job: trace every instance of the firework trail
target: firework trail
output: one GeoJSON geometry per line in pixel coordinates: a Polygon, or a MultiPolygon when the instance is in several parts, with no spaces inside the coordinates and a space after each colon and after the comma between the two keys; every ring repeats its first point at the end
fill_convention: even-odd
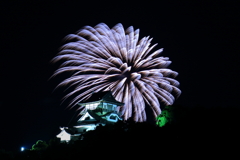
{"type": "Polygon", "coordinates": [[[167,68],[171,62],[168,57],[159,56],[164,49],[159,49],[153,52],[152,50],[157,44],[150,46],[151,39],[148,37],[144,37],[139,41],[139,29],[136,30],[131,26],[125,30],[121,24],[117,24],[111,30],[105,23],[101,23],[93,27],[89,26],[85,26],[75,34],[71,34],[66,37],[67,44],[63,45],[60,52],[53,60],[54,62],[59,61],[63,62],[59,69],[55,72],[53,76],[66,72],[70,72],[73,74],[70,77],[61,82],[58,86],[73,86],[76,88],[65,96],[65,98],[73,97],[70,105],[75,106],[80,102],[90,98],[92,92],[111,91],[116,99],[126,104],[120,108],[120,112],[123,119],[126,120],[131,117],[137,122],[146,121],[146,106],[150,107],[155,117],[161,113],[160,105],[172,105],[175,100],[181,93],[178,81],[174,79],[178,74],[178,73],[167,68]]]}

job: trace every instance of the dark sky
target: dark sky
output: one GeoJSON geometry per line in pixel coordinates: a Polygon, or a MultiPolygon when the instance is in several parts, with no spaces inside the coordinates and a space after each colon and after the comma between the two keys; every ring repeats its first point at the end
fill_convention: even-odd
{"type": "Polygon", "coordinates": [[[59,83],[59,79],[48,80],[58,66],[50,63],[51,59],[58,53],[60,46],[64,44],[63,39],[67,34],[74,33],[82,27],[86,25],[94,26],[102,22],[106,23],[110,28],[120,22],[126,28],[132,25],[135,29],[140,28],[140,37],[151,35],[154,43],[159,43],[158,48],[164,47],[163,56],[169,57],[172,62],[169,68],[179,73],[177,79],[180,83],[182,94],[175,104],[192,107],[197,106],[238,106],[239,92],[239,43],[239,32],[240,22],[239,5],[227,2],[185,2],[171,3],[149,2],[149,3],[113,1],[103,4],[92,1],[88,2],[83,1],[54,3],[47,1],[28,1],[1,1],[0,7],[1,29],[1,43],[0,74],[1,82],[0,115],[1,130],[0,147],[11,150],[16,150],[23,146],[29,147],[39,139],[48,140],[53,137],[59,132],[58,127],[67,124],[74,112],[65,109],[66,105],[60,105],[61,98],[65,94],[60,91],[53,92],[54,87],[59,83]]]}

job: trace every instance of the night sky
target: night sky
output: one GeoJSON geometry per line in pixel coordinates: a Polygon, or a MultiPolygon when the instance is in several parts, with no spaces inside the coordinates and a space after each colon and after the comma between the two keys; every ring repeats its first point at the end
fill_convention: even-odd
{"type": "Polygon", "coordinates": [[[213,2],[193,2],[161,3],[157,2],[141,3],[137,1],[133,3],[118,1],[113,1],[103,4],[92,1],[86,2],[82,1],[74,2],[57,3],[30,1],[1,1],[0,7],[1,25],[1,40],[0,75],[1,81],[0,114],[1,126],[0,149],[16,150],[23,146],[30,148],[38,139],[47,141],[59,133],[58,127],[67,125],[75,111],[66,109],[67,104],[60,104],[64,94],[62,90],[53,91],[55,87],[62,79],[49,79],[58,66],[49,62],[58,52],[60,47],[64,44],[63,39],[67,34],[74,33],[85,25],[94,26],[104,21],[111,29],[116,23],[122,23],[125,28],[132,26],[140,29],[140,38],[149,35],[153,38],[152,44],[158,43],[157,48],[165,48],[161,56],[169,57],[172,62],[169,68],[180,73],[176,79],[180,82],[182,94],[175,104],[191,107],[199,106],[212,107],[219,107],[238,106],[240,84],[239,86],[239,47],[240,41],[239,36],[240,18],[239,5],[226,1],[221,3],[217,1],[213,2]]]}

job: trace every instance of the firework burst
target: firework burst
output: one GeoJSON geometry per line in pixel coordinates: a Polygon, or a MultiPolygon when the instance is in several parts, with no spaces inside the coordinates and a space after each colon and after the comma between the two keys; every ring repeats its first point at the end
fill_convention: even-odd
{"type": "Polygon", "coordinates": [[[53,60],[54,62],[62,60],[64,61],[58,70],[54,74],[54,76],[65,72],[72,71],[73,74],[68,78],[61,82],[58,87],[63,85],[72,86],[76,88],[65,96],[65,98],[73,97],[70,104],[71,106],[75,106],[80,102],[86,100],[90,97],[92,92],[111,91],[116,99],[126,104],[120,108],[120,112],[124,121],[131,117],[137,122],[146,121],[147,118],[145,106],[149,106],[152,110],[153,114],[155,117],[161,113],[160,105],[172,105],[175,100],[181,93],[178,87],[180,83],[174,79],[178,74],[178,73],[167,68],[171,62],[169,58],[160,56],[163,50],[162,48],[153,52],[152,50],[157,44],[150,46],[151,39],[148,37],[144,37],[139,41],[139,29],[135,30],[132,26],[124,30],[122,24],[117,24],[111,30],[105,23],[100,23],[94,27],[86,26],[84,27],[75,34],[71,34],[66,37],[67,43],[63,45],[60,52],[53,60]]]}

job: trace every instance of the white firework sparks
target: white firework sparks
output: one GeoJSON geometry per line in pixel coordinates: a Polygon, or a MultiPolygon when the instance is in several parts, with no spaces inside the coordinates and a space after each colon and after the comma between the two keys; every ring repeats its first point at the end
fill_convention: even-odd
{"type": "Polygon", "coordinates": [[[63,46],[60,52],[53,60],[54,61],[64,60],[64,62],[58,70],[53,75],[57,75],[63,72],[73,71],[72,76],[66,79],[57,86],[65,85],[77,87],[64,97],[67,98],[77,94],[72,100],[70,105],[73,106],[82,101],[86,100],[90,97],[92,92],[111,91],[116,99],[117,100],[126,104],[120,108],[123,120],[126,120],[131,117],[137,122],[147,121],[145,106],[150,106],[155,117],[161,113],[160,103],[164,105],[172,105],[175,100],[181,93],[178,87],[180,82],[172,78],[177,77],[178,73],[167,68],[171,62],[168,57],[159,56],[163,50],[162,48],[153,52],[151,51],[157,44],[150,46],[151,39],[148,37],[144,37],[139,41],[139,29],[136,30],[131,26],[125,30],[121,24],[117,24],[111,30],[105,23],[100,23],[94,27],[86,26],[84,27],[75,34],[69,34],[66,38],[69,42],[63,46]]]}

